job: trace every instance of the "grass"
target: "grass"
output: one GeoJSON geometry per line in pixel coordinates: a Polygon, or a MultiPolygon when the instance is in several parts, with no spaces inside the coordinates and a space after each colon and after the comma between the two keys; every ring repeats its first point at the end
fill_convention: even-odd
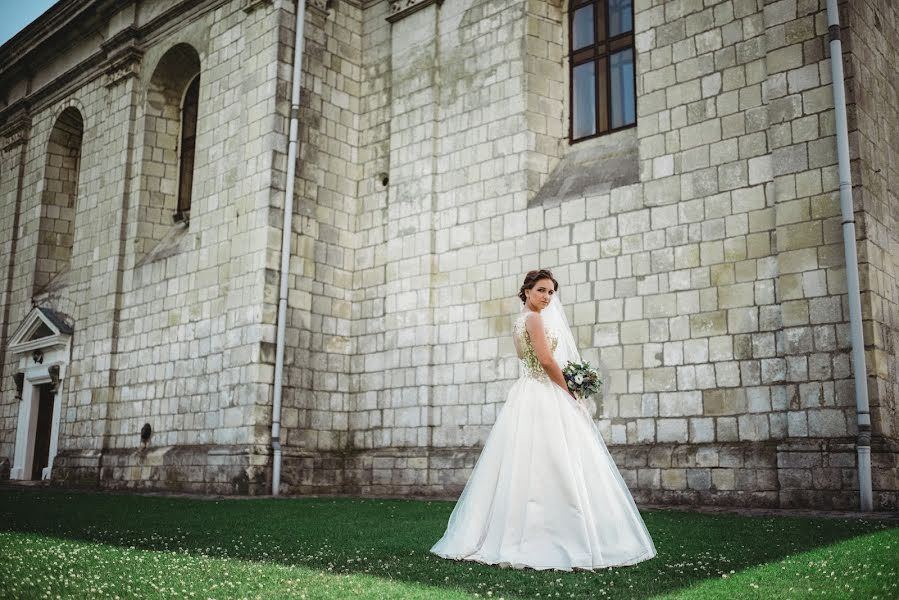
{"type": "Polygon", "coordinates": [[[634,567],[575,573],[520,571],[438,559],[427,551],[442,534],[453,503],[349,498],[218,500],[0,489],[0,596],[19,598],[237,598],[622,598],[899,598],[899,529],[894,522],[698,514],[669,511],[646,512],[644,516],[660,556],[634,567]]]}

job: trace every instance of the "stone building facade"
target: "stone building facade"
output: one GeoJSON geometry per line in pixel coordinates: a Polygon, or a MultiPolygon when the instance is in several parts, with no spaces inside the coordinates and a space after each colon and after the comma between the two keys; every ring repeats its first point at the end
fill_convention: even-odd
{"type": "MultiPolygon", "coordinates": [[[[858,506],[855,414],[825,8],[822,0],[634,0],[631,15],[636,124],[579,142],[569,138],[572,98],[569,5],[559,0],[307,0],[281,434],[283,492],[452,496],[460,491],[519,368],[509,335],[522,273],[537,266],[554,268],[584,358],[610,369],[597,422],[638,502],[850,507],[858,506]]],[[[0,456],[8,476],[112,487],[268,494],[272,473],[271,428],[281,231],[285,190],[295,3],[283,0],[61,1],[0,50],[0,315],[0,456]]],[[[855,0],[841,4],[865,344],[872,415],[875,507],[895,508],[899,499],[899,198],[899,8],[887,0],[855,0]]]]}

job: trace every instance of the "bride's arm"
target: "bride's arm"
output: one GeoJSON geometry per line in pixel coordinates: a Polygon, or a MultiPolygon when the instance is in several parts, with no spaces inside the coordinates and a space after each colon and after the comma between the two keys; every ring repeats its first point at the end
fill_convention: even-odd
{"type": "Polygon", "coordinates": [[[574,398],[574,396],[568,388],[561,369],[555,360],[546,337],[542,318],[539,313],[532,313],[526,320],[526,329],[529,335],[531,343],[538,360],[550,379],[574,398]]]}

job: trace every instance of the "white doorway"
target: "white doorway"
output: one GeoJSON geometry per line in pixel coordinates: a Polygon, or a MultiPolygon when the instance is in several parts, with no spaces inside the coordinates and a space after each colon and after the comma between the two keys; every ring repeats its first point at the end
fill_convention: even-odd
{"type": "Polygon", "coordinates": [[[33,309],[14,335],[9,346],[10,353],[18,356],[18,371],[15,376],[18,402],[18,411],[15,448],[10,478],[16,480],[41,480],[50,478],[58,446],[62,400],[64,396],[64,382],[69,356],[72,328],[58,315],[49,309],[37,307],[33,309]]]}

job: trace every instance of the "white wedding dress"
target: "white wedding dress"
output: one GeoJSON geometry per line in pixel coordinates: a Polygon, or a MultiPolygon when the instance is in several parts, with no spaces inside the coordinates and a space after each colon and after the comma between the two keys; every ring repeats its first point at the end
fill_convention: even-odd
{"type": "MultiPolygon", "coordinates": [[[[548,378],[537,359],[525,327],[526,319],[535,313],[524,310],[514,322],[513,334],[521,363],[521,376],[512,386],[469,479],[451,515],[444,535],[430,550],[439,557],[521,568],[571,570],[631,565],[654,557],[657,551],[626,486],[586,408],[548,378]]],[[[547,337],[559,366],[579,357],[559,303],[554,299],[543,314],[556,310],[556,319],[544,318],[547,337]]]]}

